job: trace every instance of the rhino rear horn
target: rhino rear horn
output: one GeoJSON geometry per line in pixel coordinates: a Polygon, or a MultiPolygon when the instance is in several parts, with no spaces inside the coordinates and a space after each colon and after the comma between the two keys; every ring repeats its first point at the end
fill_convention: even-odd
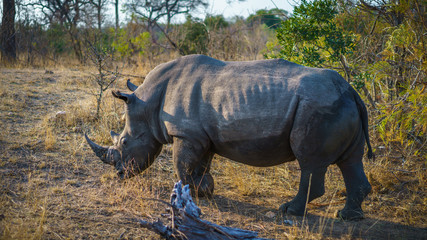
{"type": "Polygon", "coordinates": [[[108,155],[108,148],[100,146],[96,144],[91,140],[88,137],[86,133],[85,135],[86,141],[87,141],[91,148],[94,152],[103,162],[108,164],[113,165],[113,162],[109,160],[111,159],[108,155]]]}
{"type": "Polygon", "coordinates": [[[131,83],[130,79],[128,79],[126,84],[127,84],[128,89],[132,91],[133,92],[139,87],[137,86],[132,83],[131,83]]]}
{"type": "Polygon", "coordinates": [[[132,95],[128,94],[122,93],[121,92],[117,90],[113,90],[112,93],[113,96],[120,99],[124,101],[128,104],[129,104],[132,98],[132,95]]]}

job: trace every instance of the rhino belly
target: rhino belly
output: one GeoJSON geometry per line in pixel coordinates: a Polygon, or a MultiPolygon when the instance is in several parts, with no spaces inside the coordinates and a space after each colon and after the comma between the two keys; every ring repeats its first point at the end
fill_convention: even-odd
{"type": "Polygon", "coordinates": [[[241,105],[234,104],[229,101],[222,102],[213,107],[215,110],[203,115],[204,129],[209,136],[215,148],[215,152],[220,155],[235,161],[254,166],[264,167],[277,165],[286,162],[294,160],[295,157],[290,146],[289,138],[293,123],[293,119],[298,105],[298,97],[293,96],[289,97],[285,94],[275,94],[278,96],[271,98],[261,95],[259,96],[247,97],[247,101],[252,103],[241,105]]]}
{"type": "Polygon", "coordinates": [[[295,160],[295,157],[291,149],[288,138],[284,133],[283,135],[265,137],[246,140],[220,141],[214,141],[213,144],[215,153],[228,158],[234,161],[253,166],[264,167],[272,166],[295,160]]]}

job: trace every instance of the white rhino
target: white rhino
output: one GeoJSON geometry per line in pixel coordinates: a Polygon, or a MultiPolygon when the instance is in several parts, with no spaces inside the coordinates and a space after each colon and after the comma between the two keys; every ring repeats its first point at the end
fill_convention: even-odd
{"type": "Polygon", "coordinates": [[[173,143],[173,159],[176,173],[183,184],[189,184],[200,195],[213,195],[214,181],[209,172],[212,158],[215,153],[235,161],[254,166],[264,167],[277,165],[297,159],[301,169],[299,192],[293,200],[279,207],[284,214],[304,215],[306,202],[322,196],[324,192],[324,176],[329,164],[337,164],[342,171],[347,191],[347,200],[344,209],[340,211],[339,216],[344,219],[359,219],[363,217],[361,203],[371,189],[363,169],[362,158],[364,154],[365,140],[368,147],[368,157],[372,156],[368,133],[368,118],[366,108],[357,92],[336,72],[328,69],[310,68],[280,59],[242,62],[225,62],[201,55],[190,55],[160,65],[150,72],[141,86],[137,87],[128,81],[128,87],[134,93],[128,94],[113,90],[113,95],[126,103],[126,126],[121,134],[111,133],[115,145],[108,147],[101,147],[85,137],[96,154],[104,162],[115,166],[120,177],[129,177],[144,170],[150,166],[160,151],[163,144],[173,143]]]}

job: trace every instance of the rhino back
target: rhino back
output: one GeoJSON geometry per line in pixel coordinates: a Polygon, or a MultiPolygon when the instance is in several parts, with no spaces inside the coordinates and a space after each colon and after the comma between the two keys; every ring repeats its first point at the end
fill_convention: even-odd
{"type": "Polygon", "coordinates": [[[162,98],[157,100],[161,102],[159,117],[166,135],[184,137],[199,143],[211,142],[218,152],[228,156],[233,154],[233,145],[237,148],[251,148],[255,145],[263,152],[273,152],[281,148],[283,152],[291,152],[288,141],[274,141],[275,138],[288,139],[293,123],[295,113],[301,103],[311,105],[315,111],[327,111],[349,86],[336,72],[324,69],[308,68],[283,60],[268,60],[245,62],[224,62],[200,55],[194,55],[181,58],[160,67],[151,76],[158,76],[154,80],[163,84],[161,88],[159,83],[151,84],[151,89],[160,88],[155,91],[151,90],[151,94],[161,91],[162,98]]]}

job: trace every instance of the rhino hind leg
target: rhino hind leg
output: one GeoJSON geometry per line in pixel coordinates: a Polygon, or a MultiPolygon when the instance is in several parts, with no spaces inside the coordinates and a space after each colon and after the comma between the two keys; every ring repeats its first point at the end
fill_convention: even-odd
{"type": "Polygon", "coordinates": [[[364,144],[365,144],[363,132],[361,130],[353,143],[337,162],[337,165],[340,169],[344,179],[347,195],[345,206],[342,210],[338,212],[337,217],[338,217],[344,220],[359,220],[365,218],[362,209],[362,203],[365,198],[371,191],[371,186],[365,174],[362,161],[364,152],[364,144]]]}
{"type": "Polygon", "coordinates": [[[279,209],[279,212],[284,215],[288,214],[293,215],[299,216],[303,216],[305,212],[306,204],[307,203],[323,195],[325,191],[324,180],[325,175],[327,168],[325,167],[323,168],[319,168],[315,170],[311,171],[302,169],[301,173],[301,177],[299,186],[299,190],[296,196],[291,201],[281,205],[279,209]]]}
{"type": "Polygon", "coordinates": [[[347,192],[347,196],[346,203],[344,208],[338,212],[337,217],[338,217],[344,220],[359,220],[364,218],[364,215],[361,206],[364,199],[369,194],[371,190],[371,186],[367,178],[363,169],[363,164],[361,160],[350,164],[342,163],[338,165],[342,173],[344,180],[347,192]]]}
{"type": "Polygon", "coordinates": [[[182,139],[176,138],[174,139],[173,154],[175,171],[177,174],[179,179],[185,184],[189,184],[190,188],[192,189],[191,193],[200,197],[205,197],[210,198],[213,196],[214,186],[214,180],[209,172],[212,158],[214,154],[210,151],[203,148],[197,148],[192,144],[182,139]]]}

